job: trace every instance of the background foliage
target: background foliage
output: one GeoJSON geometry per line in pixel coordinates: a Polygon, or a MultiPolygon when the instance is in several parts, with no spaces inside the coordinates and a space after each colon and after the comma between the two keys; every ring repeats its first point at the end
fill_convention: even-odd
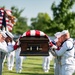
{"type": "Polygon", "coordinates": [[[53,19],[49,18],[49,15],[45,16],[43,14],[45,13],[39,14],[38,15],[35,19],[34,17],[34,22],[31,18],[31,23],[32,21],[31,26],[32,27],[34,28],[32,29],[37,29],[38,28],[43,31],[49,35],[54,36],[52,35],[58,31],[61,31],[65,29],[68,29],[70,31],[71,35],[71,37],[75,37],[74,33],[75,35],[75,12],[72,12],[71,9],[73,5],[75,2],[75,0],[61,0],[61,1],[58,6],[57,4],[56,6],[55,1],[52,5],[51,8],[53,12],[53,19]],[[43,17],[45,17],[45,19],[40,17],[39,16],[39,15],[43,17]],[[39,20],[42,19],[43,19],[43,21],[39,20]],[[38,25],[39,23],[40,25],[41,26],[38,25]]]}
{"type": "Polygon", "coordinates": [[[19,9],[14,6],[12,8],[11,6],[12,14],[17,18],[16,23],[14,26],[13,30],[11,31],[15,34],[21,34],[25,32],[27,29],[28,31],[27,18],[26,17],[22,17],[21,15],[24,10],[24,9],[19,10],[19,9]]]}
{"type": "Polygon", "coordinates": [[[20,11],[17,7],[13,6],[11,7],[12,13],[17,19],[16,24],[14,26],[12,33],[16,34],[20,34],[19,35],[26,31],[31,29],[35,29],[40,30],[44,32],[50,36],[54,36],[54,32],[55,33],[59,31],[61,31],[65,29],[68,29],[71,35],[71,37],[75,38],[75,34],[74,36],[75,32],[75,12],[71,11],[72,8],[75,3],[75,0],[61,0],[61,1],[57,6],[54,1],[54,4],[53,2],[51,8],[49,9],[52,9],[53,13],[53,17],[51,18],[48,14],[48,13],[39,12],[37,15],[37,17],[32,17],[31,19],[31,23],[29,26],[27,23],[27,19],[28,21],[27,17],[21,16],[22,12],[26,9],[21,9],[20,11]]]}

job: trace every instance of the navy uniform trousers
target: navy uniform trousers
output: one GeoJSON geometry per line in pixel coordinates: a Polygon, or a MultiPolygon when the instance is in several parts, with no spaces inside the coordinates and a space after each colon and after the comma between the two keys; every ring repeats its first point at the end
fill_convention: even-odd
{"type": "Polygon", "coordinates": [[[2,64],[5,57],[6,53],[0,51],[0,75],[2,75],[2,64]]]}

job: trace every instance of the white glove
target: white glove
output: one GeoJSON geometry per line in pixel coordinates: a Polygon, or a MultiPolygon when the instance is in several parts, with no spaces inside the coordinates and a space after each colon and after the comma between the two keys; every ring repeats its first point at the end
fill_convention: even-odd
{"type": "Polygon", "coordinates": [[[58,47],[54,45],[50,48],[53,50],[56,50],[57,48],[58,47]]]}

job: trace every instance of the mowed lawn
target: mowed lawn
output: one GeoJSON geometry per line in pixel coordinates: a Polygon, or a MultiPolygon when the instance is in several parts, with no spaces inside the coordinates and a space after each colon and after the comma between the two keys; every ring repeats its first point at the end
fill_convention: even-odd
{"type": "Polygon", "coordinates": [[[45,73],[42,68],[42,64],[43,58],[42,56],[27,56],[25,60],[23,62],[23,69],[21,73],[17,74],[15,69],[15,65],[14,68],[12,71],[8,71],[7,67],[7,63],[5,62],[3,70],[3,74],[1,75],[54,75],[53,62],[54,61],[51,61],[49,73],[45,73]]]}
{"type": "MultiPolygon", "coordinates": [[[[53,66],[54,68],[53,63],[54,65],[53,60],[51,61],[49,73],[45,73],[42,68],[42,64],[43,58],[42,56],[27,56],[25,60],[23,62],[23,69],[21,73],[16,73],[15,66],[14,64],[14,69],[12,71],[8,71],[7,67],[7,63],[5,62],[3,70],[3,74],[1,75],[54,75],[54,70],[53,66]]],[[[75,75],[74,73],[73,75],[75,75]]]]}

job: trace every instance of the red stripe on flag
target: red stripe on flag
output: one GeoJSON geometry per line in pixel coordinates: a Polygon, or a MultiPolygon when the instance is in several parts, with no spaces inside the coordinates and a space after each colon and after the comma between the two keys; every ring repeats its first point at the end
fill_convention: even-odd
{"type": "Polygon", "coordinates": [[[8,26],[9,27],[7,27],[9,31],[12,31],[12,28],[8,26]]]}
{"type": "Polygon", "coordinates": [[[26,32],[26,36],[30,36],[30,30],[26,32]]]}
{"type": "Polygon", "coordinates": [[[0,8],[0,10],[4,10],[4,8],[0,8]]]}
{"type": "Polygon", "coordinates": [[[36,30],[35,31],[35,36],[40,36],[40,31],[36,30]]]}
{"type": "Polygon", "coordinates": [[[12,29],[13,26],[11,24],[7,24],[8,27],[9,25],[12,29]]]}
{"type": "Polygon", "coordinates": [[[13,24],[8,23],[7,26],[8,30],[11,31],[12,31],[13,25],[13,24]]]}
{"type": "Polygon", "coordinates": [[[6,22],[9,22],[9,20],[6,20],[6,22]]]}
{"type": "Polygon", "coordinates": [[[1,26],[0,26],[1,29],[3,27],[1,26]]]}

